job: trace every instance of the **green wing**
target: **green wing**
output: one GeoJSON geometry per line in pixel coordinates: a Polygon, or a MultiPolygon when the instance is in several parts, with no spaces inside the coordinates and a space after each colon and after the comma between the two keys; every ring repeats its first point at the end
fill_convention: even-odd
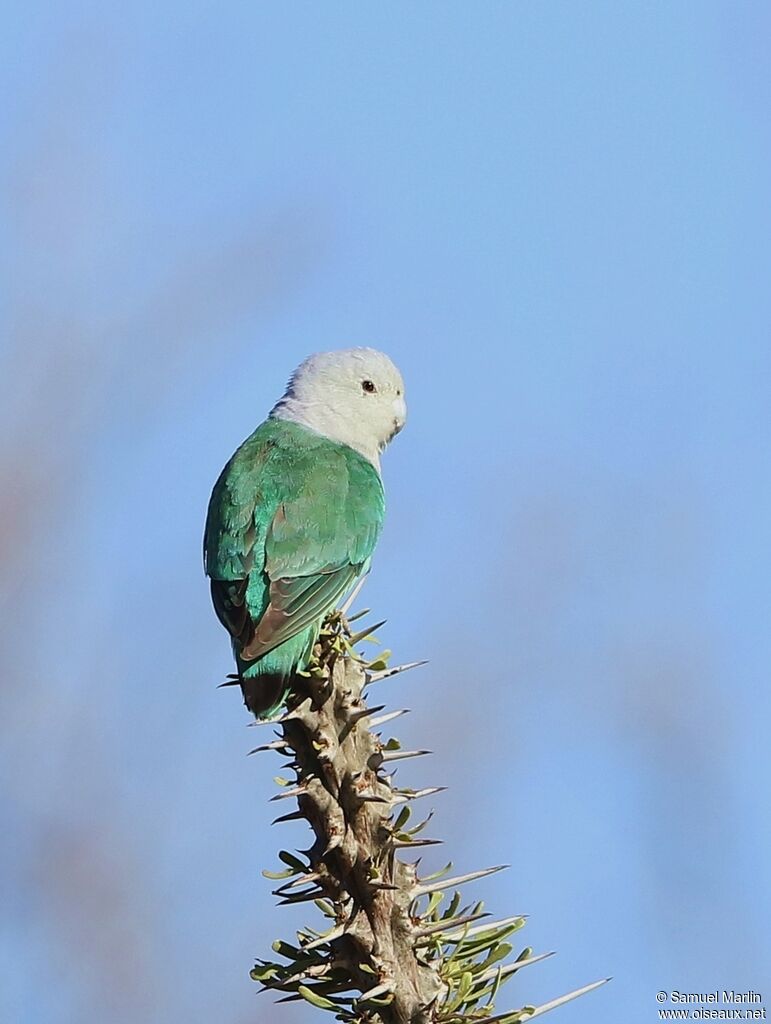
{"type": "Polygon", "coordinates": [[[379,535],[384,515],[384,497],[380,478],[369,462],[352,450],[324,439],[294,424],[268,421],[244,444],[224,472],[213,494],[206,540],[207,573],[212,577],[212,591],[216,613],[236,641],[241,659],[252,661],[314,624],[330,610],[366,568],[379,535]]]}
{"type": "MultiPolygon", "coordinates": [[[[204,568],[211,581],[211,594],[216,615],[239,646],[248,641],[253,632],[250,610],[247,604],[247,591],[251,579],[257,581],[261,578],[264,565],[264,551],[265,517],[269,512],[270,495],[265,492],[265,471],[276,442],[262,425],[244,442],[225,466],[214,487],[209,503],[204,540],[204,568]]],[[[267,604],[267,585],[264,585],[265,597],[263,604],[267,604]]]]}

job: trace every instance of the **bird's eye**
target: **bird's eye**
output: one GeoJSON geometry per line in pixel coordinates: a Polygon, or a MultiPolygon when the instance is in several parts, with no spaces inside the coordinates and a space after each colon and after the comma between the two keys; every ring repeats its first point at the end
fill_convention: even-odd
{"type": "Polygon", "coordinates": [[[369,380],[362,380],[361,384],[363,391],[368,393],[372,393],[376,392],[376,387],[373,381],[369,380]]]}

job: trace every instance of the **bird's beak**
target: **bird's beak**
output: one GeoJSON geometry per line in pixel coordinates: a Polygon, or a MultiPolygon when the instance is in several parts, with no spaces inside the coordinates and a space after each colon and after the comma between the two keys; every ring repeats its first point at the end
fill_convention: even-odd
{"type": "Polygon", "coordinates": [[[401,430],[406,422],[407,414],[406,403],[403,396],[400,395],[395,398],[394,403],[395,420],[398,424],[398,429],[401,430]]]}
{"type": "Polygon", "coordinates": [[[406,403],[404,397],[400,395],[395,398],[393,404],[394,414],[394,418],[393,422],[394,426],[392,437],[401,431],[405,425],[407,416],[406,403]]]}

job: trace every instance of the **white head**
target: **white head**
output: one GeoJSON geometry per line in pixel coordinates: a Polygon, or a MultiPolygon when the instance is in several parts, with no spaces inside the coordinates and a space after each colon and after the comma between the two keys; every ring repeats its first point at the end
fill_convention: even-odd
{"type": "Polygon", "coordinates": [[[352,348],[311,355],[299,366],[290,379],[285,393],[269,414],[273,418],[289,420],[301,424],[322,435],[357,450],[379,469],[379,455],[393,437],[406,423],[406,410],[403,380],[397,368],[384,353],[370,348],[352,348]]]}

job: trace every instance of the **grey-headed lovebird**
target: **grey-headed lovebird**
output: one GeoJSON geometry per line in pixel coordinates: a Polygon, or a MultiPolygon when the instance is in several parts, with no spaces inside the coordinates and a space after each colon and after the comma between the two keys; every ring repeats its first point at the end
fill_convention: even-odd
{"type": "Polygon", "coordinates": [[[384,492],[380,474],[380,454],[405,424],[406,408],[402,375],[386,355],[368,347],[313,354],[299,366],[266,420],[240,445],[219,476],[209,502],[204,541],[204,561],[216,614],[229,633],[245,703],[257,718],[271,718],[283,706],[293,674],[308,667],[323,619],[367,571],[384,521],[384,492]]]}

